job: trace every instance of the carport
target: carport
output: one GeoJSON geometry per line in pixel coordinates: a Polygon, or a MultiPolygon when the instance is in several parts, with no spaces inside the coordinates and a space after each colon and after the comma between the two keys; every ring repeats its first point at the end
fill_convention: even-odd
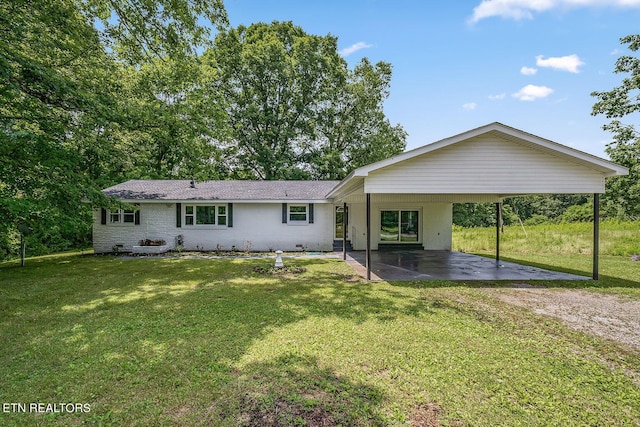
{"type": "MultiPolygon", "coordinates": [[[[484,271],[484,277],[506,277],[507,270],[517,279],[515,271],[530,267],[515,267],[500,261],[500,245],[499,220],[496,225],[495,260],[451,252],[452,209],[453,203],[471,203],[488,202],[495,203],[497,214],[504,198],[532,194],[594,194],[593,265],[593,280],[598,278],[599,213],[599,195],[605,191],[605,178],[628,174],[628,169],[603,159],[499,123],[492,123],[357,169],[337,185],[328,195],[345,214],[343,228],[343,259],[347,258],[347,241],[357,251],[363,251],[367,279],[372,279],[372,270],[387,275],[392,269],[400,274],[400,269],[411,271],[410,265],[421,265],[420,274],[447,277],[445,270],[457,271],[456,277],[464,277],[475,270],[484,271]],[[486,268],[486,262],[491,262],[492,275],[486,268]],[[404,261],[392,263],[394,250],[396,258],[404,261]],[[405,249],[419,249],[416,255],[405,249]],[[429,250],[436,256],[429,258],[429,250]]],[[[357,260],[360,256],[354,251],[352,259],[357,260]]]]}
{"type": "Polygon", "coordinates": [[[348,253],[345,261],[361,276],[373,280],[398,281],[429,280],[476,281],[511,280],[586,280],[590,278],[561,272],[556,272],[534,267],[522,265],[510,262],[500,261],[496,264],[496,260],[480,256],[453,251],[435,250],[394,249],[388,250],[380,250],[371,252],[371,269],[366,268],[366,251],[356,251],[348,253]]]}

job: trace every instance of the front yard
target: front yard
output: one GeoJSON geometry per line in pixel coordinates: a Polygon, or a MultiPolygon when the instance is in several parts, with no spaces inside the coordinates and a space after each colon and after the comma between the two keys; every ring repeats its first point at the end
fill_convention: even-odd
{"type": "MultiPolygon", "coordinates": [[[[215,426],[452,425],[640,425],[640,352],[637,348],[567,328],[562,322],[497,298],[485,288],[496,284],[470,285],[450,282],[364,283],[340,261],[319,259],[288,261],[308,269],[301,274],[272,276],[254,272],[254,267],[269,265],[272,261],[249,259],[132,259],[70,255],[30,259],[22,269],[16,262],[0,264],[0,341],[4,347],[0,355],[1,425],[211,425],[215,426]],[[31,411],[31,403],[41,403],[43,412],[31,411]],[[84,405],[70,413],[68,403],[84,405]]],[[[608,292],[639,300],[640,276],[635,266],[616,279],[603,258],[603,281],[596,285],[608,292]]],[[[556,281],[554,287],[579,285],[556,281]]],[[[583,282],[589,293],[594,282],[583,282]]]]}

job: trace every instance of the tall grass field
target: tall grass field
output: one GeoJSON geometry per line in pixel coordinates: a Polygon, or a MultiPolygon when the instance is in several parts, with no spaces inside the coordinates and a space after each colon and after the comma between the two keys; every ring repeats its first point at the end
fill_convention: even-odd
{"type": "MultiPolygon", "coordinates": [[[[504,226],[504,231],[500,233],[500,248],[501,252],[512,254],[593,254],[593,223],[565,223],[563,224],[543,224],[531,226],[521,225],[504,226]]],[[[600,224],[599,253],[603,255],[622,256],[629,256],[640,253],[640,222],[613,222],[605,221],[600,224]]],[[[473,253],[486,253],[495,251],[496,243],[496,232],[495,227],[462,228],[454,226],[452,250],[473,253]]]]}

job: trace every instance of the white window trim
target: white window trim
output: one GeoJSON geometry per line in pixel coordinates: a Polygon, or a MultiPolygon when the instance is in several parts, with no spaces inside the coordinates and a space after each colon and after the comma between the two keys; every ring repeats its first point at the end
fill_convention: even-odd
{"type": "Polygon", "coordinates": [[[107,210],[107,224],[110,226],[135,226],[135,217],[136,211],[134,210],[116,209],[118,210],[107,210]],[[129,222],[125,222],[124,219],[125,215],[133,215],[133,221],[129,222]],[[117,222],[113,222],[113,218],[114,214],[118,216],[120,220],[117,222]]]}
{"type": "Polygon", "coordinates": [[[189,229],[189,228],[206,229],[228,229],[229,215],[228,203],[215,204],[203,203],[198,203],[196,204],[184,204],[182,210],[182,227],[189,229]],[[197,215],[196,211],[198,206],[214,207],[215,211],[215,224],[197,224],[196,219],[197,215]],[[219,225],[219,218],[224,216],[226,224],[224,225],[219,225]],[[193,216],[193,224],[187,224],[187,217],[193,216]],[[187,207],[193,207],[193,214],[187,214],[187,207]],[[220,207],[224,207],[225,214],[221,215],[219,212],[220,207]]]}
{"type": "Polygon", "coordinates": [[[294,204],[287,204],[287,225],[309,225],[309,208],[308,204],[303,204],[298,203],[294,204]],[[302,214],[302,212],[292,212],[291,209],[293,207],[304,207],[305,211],[304,212],[305,216],[305,220],[295,220],[291,219],[291,214],[302,214]]]}

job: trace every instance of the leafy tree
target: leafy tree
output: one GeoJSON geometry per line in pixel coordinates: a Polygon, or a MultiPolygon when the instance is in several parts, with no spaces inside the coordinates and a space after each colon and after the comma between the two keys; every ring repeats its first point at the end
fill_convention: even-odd
{"type": "Polygon", "coordinates": [[[226,20],[221,3],[201,0],[164,0],[157,2],[141,2],[125,0],[94,1],[54,0],[0,2],[0,236],[0,256],[6,255],[14,247],[17,224],[25,221],[34,228],[31,245],[38,240],[50,249],[58,249],[87,242],[90,229],[90,203],[80,203],[84,200],[103,205],[107,203],[99,189],[123,174],[135,145],[126,136],[130,107],[123,104],[123,69],[118,57],[133,64],[149,63],[155,56],[172,56],[187,61],[194,42],[202,40],[207,32],[198,22],[198,17],[204,14],[222,25],[226,20]],[[104,21],[100,32],[93,24],[100,19],[104,21]]]}
{"type": "Polygon", "coordinates": [[[388,95],[388,87],[391,74],[390,65],[383,63],[373,66],[365,60],[351,72],[337,52],[337,41],[335,37],[310,35],[290,22],[274,22],[242,26],[218,34],[211,49],[205,53],[204,62],[218,77],[207,90],[222,93],[231,134],[227,157],[235,160],[229,166],[235,176],[269,179],[340,178],[360,162],[368,163],[402,151],[405,145],[405,134],[399,126],[391,127],[382,112],[382,104],[388,95]]]}
{"type": "Polygon", "coordinates": [[[316,126],[316,143],[309,158],[312,176],[317,179],[343,179],[352,169],[372,163],[402,152],[405,147],[406,134],[400,125],[392,126],[383,111],[383,104],[389,95],[389,88],[392,74],[391,65],[383,61],[373,65],[365,58],[351,70],[347,70],[347,80],[332,95],[331,101],[320,112],[316,126]]]}
{"type": "MultiPolygon", "coordinates": [[[[631,55],[624,55],[617,60],[614,73],[629,74],[623,78],[622,84],[609,91],[591,93],[599,100],[593,105],[592,115],[604,114],[608,119],[614,119],[602,128],[613,133],[613,141],[607,145],[606,152],[613,161],[629,168],[629,176],[612,178],[608,183],[607,190],[603,197],[603,212],[611,216],[636,220],[640,217],[640,135],[636,129],[638,117],[635,113],[640,112],[640,59],[631,55]],[[619,120],[623,117],[631,121],[626,123],[619,120]]],[[[621,43],[626,45],[633,52],[637,52],[640,47],[640,35],[630,35],[621,39],[621,43]]]]}
{"type": "Polygon", "coordinates": [[[168,179],[180,179],[193,178],[200,180],[219,178],[227,173],[222,169],[221,152],[216,141],[224,136],[221,102],[216,93],[207,93],[202,90],[203,82],[207,79],[204,68],[195,60],[187,62],[165,59],[146,64],[139,69],[130,69],[128,74],[125,106],[128,110],[129,123],[124,129],[129,139],[134,140],[137,148],[132,159],[131,174],[137,178],[168,179]]]}
{"type": "Polygon", "coordinates": [[[560,218],[561,222],[593,222],[593,203],[586,204],[569,206],[560,218]]]}
{"type": "Polygon", "coordinates": [[[13,234],[19,222],[28,222],[36,229],[33,238],[49,240],[50,246],[64,245],[65,236],[69,236],[75,230],[85,230],[86,209],[78,208],[83,197],[99,198],[81,169],[82,159],[76,148],[88,128],[96,129],[102,124],[103,113],[112,103],[108,93],[113,84],[110,74],[114,64],[101,47],[98,35],[86,18],[69,2],[55,0],[44,2],[3,2],[0,6],[0,76],[0,139],[0,233],[13,234]]]}
{"type": "Polygon", "coordinates": [[[465,227],[483,227],[494,226],[496,223],[495,208],[495,203],[457,203],[453,205],[453,224],[465,227]]]}
{"type": "MultiPolygon", "coordinates": [[[[532,225],[547,222],[556,222],[563,221],[567,222],[580,221],[592,213],[592,196],[581,194],[537,194],[531,195],[507,198],[503,200],[502,215],[503,224],[508,225],[521,222],[532,225]],[[572,206],[577,207],[567,213],[572,206]]],[[[454,204],[453,211],[453,224],[466,227],[495,226],[495,203],[482,203],[476,204],[468,203],[466,204],[454,204]]]]}
{"type": "Polygon", "coordinates": [[[210,36],[210,24],[220,29],[225,28],[228,22],[222,0],[155,0],[151,1],[129,0],[70,0],[66,2],[74,4],[83,15],[100,22],[102,40],[107,47],[113,50],[117,57],[135,65],[145,63],[156,58],[186,58],[195,56],[200,48],[208,44],[210,36]]]}

